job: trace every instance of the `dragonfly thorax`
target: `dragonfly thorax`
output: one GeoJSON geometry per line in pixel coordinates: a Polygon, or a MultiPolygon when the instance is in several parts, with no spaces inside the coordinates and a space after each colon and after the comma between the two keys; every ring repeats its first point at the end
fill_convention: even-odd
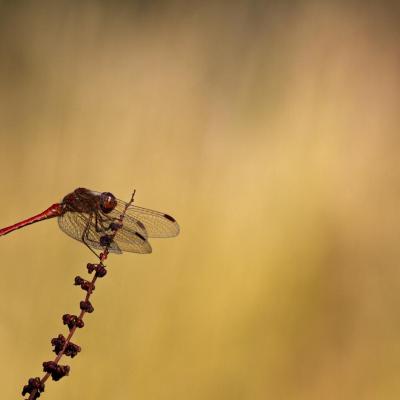
{"type": "Polygon", "coordinates": [[[79,188],[64,197],[62,202],[64,205],[64,211],[67,212],[67,211],[83,213],[91,214],[95,212],[99,207],[99,196],[87,189],[83,188],[79,188]]]}

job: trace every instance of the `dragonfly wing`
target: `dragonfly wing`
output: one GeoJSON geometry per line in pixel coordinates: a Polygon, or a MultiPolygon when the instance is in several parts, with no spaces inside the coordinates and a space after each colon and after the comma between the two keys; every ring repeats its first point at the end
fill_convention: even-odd
{"type": "MultiPolygon", "coordinates": [[[[114,244],[121,251],[131,252],[144,254],[152,252],[152,248],[147,239],[147,235],[143,225],[139,223],[139,226],[134,220],[131,224],[126,215],[124,216],[122,227],[117,230],[110,248],[112,249],[114,244]]],[[[101,248],[100,241],[101,236],[108,235],[114,235],[114,232],[111,228],[112,224],[118,222],[118,219],[110,213],[105,214],[105,213],[99,211],[97,221],[94,216],[87,232],[87,239],[92,243],[98,244],[96,248],[101,248]]]]}
{"type": "MultiPolygon", "coordinates": [[[[58,223],[61,230],[71,237],[81,242],[83,241],[93,249],[104,249],[100,244],[100,237],[107,233],[104,231],[97,232],[93,223],[88,214],[83,214],[75,212],[67,212],[58,217],[58,223]]],[[[120,254],[121,250],[115,242],[110,244],[109,251],[115,253],[120,254]]]]}
{"type": "Polygon", "coordinates": [[[151,246],[146,237],[135,231],[131,231],[124,226],[118,230],[114,238],[114,242],[116,242],[119,248],[123,251],[137,253],[145,254],[153,252],[151,246]]]}
{"type": "MultiPolygon", "coordinates": [[[[138,233],[142,236],[148,239],[148,234],[147,230],[145,226],[142,222],[126,213],[123,220],[123,227],[129,231],[138,233]]],[[[108,225],[119,220],[120,216],[124,210],[124,206],[120,207],[117,206],[115,209],[110,212],[106,214],[101,211],[99,212],[104,223],[104,224],[108,225]]],[[[118,204],[123,203],[120,200],[118,204]]]]}
{"type": "MultiPolygon", "coordinates": [[[[94,216],[85,233],[84,242],[94,249],[102,250],[105,248],[100,243],[101,237],[111,234],[111,230],[105,230],[96,226],[94,216]]],[[[111,253],[121,254],[122,252],[117,242],[114,240],[109,244],[108,248],[111,253]]]]}
{"type": "MultiPolygon", "coordinates": [[[[127,208],[124,220],[124,225],[131,228],[130,221],[134,221],[134,230],[137,231],[145,236],[152,238],[165,238],[177,236],[180,230],[179,226],[175,219],[169,215],[164,213],[132,205],[127,208]],[[136,227],[143,227],[142,231],[136,227]]],[[[123,210],[126,203],[120,200],[119,199],[115,210],[120,214],[123,210]]]]}
{"type": "MultiPolygon", "coordinates": [[[[148,237],[147,232],[143,224],[139,221],[125,214],[122,224],[122,228],[118,229],[114,239],[120,249],[124,251],[146,254],[152,252],[151,246],[147,239],[148,237]]],[[[110,228],[111,224],[117,223],[121,214],[122,213],[115,209],[113,211],[106,214],[100,211],[98,215],[97,231],[101,226],[103,234],[113,235],[115,233],[110,228]]]]}
{"type": "Polygon", "coordinates": [[[70,212],[67,212],[58,217],[58,224],[62,231],[71,237],[79,241],[82,241],[82,236],[85,229],[88,223],[89,219],[89,215],[70,212]]]}
{"type": "Polygon", "coordinates": [[[161,238],[165,238],[177,236],[180,232],[180,228],[178,224],[174,218],[168,214],[144,208],[136,206],[132,206],[128,208],[127,215],[136,218],[143,223],[146,229],[147,233],[149,237],[161,238]]]}

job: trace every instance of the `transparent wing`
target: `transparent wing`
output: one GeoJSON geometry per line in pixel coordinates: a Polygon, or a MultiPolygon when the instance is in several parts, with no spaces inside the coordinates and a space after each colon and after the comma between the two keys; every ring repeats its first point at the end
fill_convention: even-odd
{"type": "MultiPolygon", "coordinates": [[[[147,230],[145,226],[142,222],[126,213],[123,220],[123,228],[129,231],[138,233],[145,238],[148,238],[148,234],[147,230]]],[[[99,210],[99,214],[104,222],[104,224],[109,224],[118,220],[124,209],[124,205],[120,204],[124,202],[118,200],[118,204],[116,208],[110,212],[106,214],[99,210]]]]}
{"type": "MultiPolygon", "coordinates": [[[[121,251],[145,254],[152,252],[152,248],[146,238],[139,233],[131,231],[122,226],[117,232],[109,247],[110,251],[117,253],[123,252],[121,251]]],[[[85,237],[85,242],[89,244],[91,247],[102,250],[103,248],[100,243],[100,238],[105,235],[112,235],[114,232],[110,229],[99,229],[93,222],[90,226],[85,237]]]]}
{"type": "Polygon", "coordinates": [[[146,254],[153,252],[151,246],[146,237],[137,232],[131,231],[124,226],[118,230],[114,238],[114,242],[116,242],[118,246],[122,251],[146,254]]]}
{"type": "MultiPolygon", "coordinates": [[[[82,242],[84,236],[85,243],[94,249],[104,249],[100,244],[100,237],[105,234],[104,230],[103,233],[97,232],[89,214],[80,213],[72,212],[67,212],[62,215],[58,217],[58,223],[61,230],[71,237],[78,241],[82,242]],[[83,235],[86,230],[85,236],[83,235]]],[[[117,243],[113,242],[110,246],[109,250],[110,252],[120,254],[122,250],[118,247],[117,243]]]]}
{"type": "MultiPolygon", "coordinates": [[[[94,249],[103,250],[104,248],[100,243],[100,238],[105,235],[111,234],[111,230],[107,230],[100,227],[98,223],[96,227],[95,216],[93,216],[88,227],[85,232],[84,240],[86,244],[87,244],[94,249]]],[[[121,254],[122,252],[117,242],[114,239],[109,246],[109,251],[117,254],[121,254]]]]}
{"type": "MultiPolygon", "coordinates": [[[[143,225],[138,221],[130,221],[125,214],[123,221],[123,225],[117,232],[113,241],[117,245],[120,250],[125,251],[144,254],[153,252],[150,244],[147,240],[147,233],[143,225]]],[[[111,229],[111,224],[118,222],[120,214],[117,212],[105,213],[98,211],[93,218],[89,227],[87,237],[91,242],[96,243],[97,241],[97,248],[101,248],[100,241],[101,236],[106,235],[113,235],[114,231],[111,229]]]]}
{"type": "Polygon", "coordinates": [[[87,214],[85,218],[79,218],[77,213],[66,212],[62,215],[58,217],[58,223],[61,230],[71,237],[79,241],[82,241],[82,236],[88,221],[89,216],[87,214]]]}
{"type": "MultiPolygon", "coordinates": [[[[111,219],[98,216],[97,223],[95,216],[91,216],[87,214],[81,213],[67,212],[58,218],[59,225],[62,230],[71,237],[79,241],[83,241],[92,248],[102,250],[103,248],[100,243],[100,238],[105,235],[112,235],[113,231],[110,228],[111,219]]],[[[113,241],[109,247],[109,251],[115,253],[119,254],[123,251],[146,254],[153,252],[150,244],[144,236],[123,226],[116,234],[113,241]]]]}
{"type": "MultiPolygon", "coordinates": [[[[173,217],[167,214],[133,205],[128,207],[124,220],[124,225],[131,229],[132,228],[145,236],[151,238],[165,238],[177,236],[180,230],[179,225],[173,217]]],[[[121,214],[126,204],[125,202],[118,200],[117,205],[114,212],[121,214]]]]}

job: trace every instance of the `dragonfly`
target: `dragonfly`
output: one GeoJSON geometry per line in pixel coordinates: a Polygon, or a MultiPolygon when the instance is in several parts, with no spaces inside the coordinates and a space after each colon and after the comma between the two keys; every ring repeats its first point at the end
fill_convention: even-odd
{"type": "Polygon", "coordinates": [[[98,192],[83,188],[77,188],[63,198],[61,202],[53,204],[43,212],[5,228],[0,229],[0,237],[31,224],[48,219],[57,217],[59,226],[64,233],[86,245],[97,256],[95,249],[103,249],[107,247],[109,252],[120,254],[124,252],[129,252],[146,254],[152,252],[152,248],[148,240],[150,238],[165,238],[177,236],[180,230],[179,226],[175,219],[168,214],[136,206],[117,199],[111,192],[98,192]],[[118,221],[126,207],[126,211],[122,223],[118,221]]]}

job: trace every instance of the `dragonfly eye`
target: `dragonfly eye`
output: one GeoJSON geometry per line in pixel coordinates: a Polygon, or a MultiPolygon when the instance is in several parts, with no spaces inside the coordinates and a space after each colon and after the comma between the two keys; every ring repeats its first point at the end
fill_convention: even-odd
{"type": "Polygon", "coordinates": [[[117,205],[117,201],[115,197],[112,193],[108,192],[103,192],[100,196],[100,207],[102,211],[102,212],[107,213],[111,212],[116,206],[117,205]]]}

